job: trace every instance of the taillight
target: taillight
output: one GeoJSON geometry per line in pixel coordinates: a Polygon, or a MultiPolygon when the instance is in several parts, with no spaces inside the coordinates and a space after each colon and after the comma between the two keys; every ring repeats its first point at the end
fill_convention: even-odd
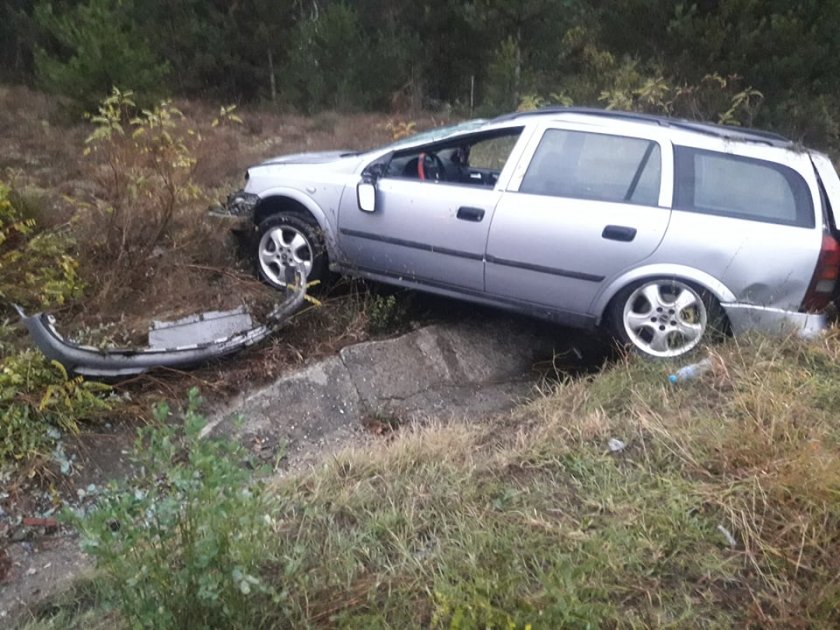
{"type": "Polygon", "coordinates": [[[807,312],[818,312],[826,308],[834,296],[838,278],[840,274],[840,244],[828,233],[823,235],[822,245],[813,277],[803,302],[802,309],[807,312]]]}

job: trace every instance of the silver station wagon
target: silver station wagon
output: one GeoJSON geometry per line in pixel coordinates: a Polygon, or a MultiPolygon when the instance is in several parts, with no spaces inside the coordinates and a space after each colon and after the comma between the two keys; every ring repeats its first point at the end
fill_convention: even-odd
{"type": "Polygon", "coordinates": [[[673,358],[722,333],[756,329],[812,335],[827,326],[823,312],[834,297],[840,261],[833,206],[840,208],[840,181],[830,159],[773,133],[622,112],[572,108],[551,108],[438,128],[371,151],[300,154],[269,160],[248,170],[244,189],[230,196],[226,211],[243,219],[253,237],[253,254],[261,278],[282,289],[290,266],[302,271],[312,280],[323,278],[329,270],[518,311],[575,327],[604,330],[642,355],[673,358]]]}

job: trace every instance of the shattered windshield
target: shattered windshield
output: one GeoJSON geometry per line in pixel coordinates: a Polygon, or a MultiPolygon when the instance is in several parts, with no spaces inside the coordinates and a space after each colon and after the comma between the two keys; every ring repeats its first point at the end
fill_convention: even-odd
{"type": "Polygon", "coordinates": [[[454,134],[469,131],[480,128],[487,123],[487,119],[475,119],[471,120],[434,128],[402,138],[390,144],[379,147],[378,149],[389,149],[393,150],[416,143],[431,142],[442,139],[454,134]]]}

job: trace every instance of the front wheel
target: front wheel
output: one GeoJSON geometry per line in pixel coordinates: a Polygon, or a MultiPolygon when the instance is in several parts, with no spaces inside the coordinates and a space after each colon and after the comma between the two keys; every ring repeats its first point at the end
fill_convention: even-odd
{"type": "Polygon", "coordinates": [[[631,347],[640,354],[655,358],[669,358],[678,357],[691,351],[703,341],[710,341],[722,334],[724,327],[724,317],[721,308],[714,298],[706,292],[674,279],[654,279],[635,284],[621,291],[610,304],[609,323],[613,334],[620,343],[631,347]]]}
{"type": "Polygon", "coordinates": [[[255,260],[260,277],[274,288],[283,289],[287,284],[287,269],[291,268],[300,272],[308,283],[325,279],[327,263],[324,242],[317,224],[297,214],[281,213],[268,217],[259,224],[257,232],[255,260]]]}

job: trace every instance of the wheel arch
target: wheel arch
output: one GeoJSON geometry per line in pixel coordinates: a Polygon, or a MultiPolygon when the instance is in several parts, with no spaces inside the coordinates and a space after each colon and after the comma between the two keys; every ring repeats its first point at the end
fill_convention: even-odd
{"type": "Polygon", "coordinates": [[[328,258],[336,261],[337,247],[333,232],[330,228],[326,215],[319,205],[309,196],[297,190],[288,188],[274,188],[260,194],[260,200],[254,210],[253,222],[256,227],[268,217],[282,212],[287,212],[301,215],[314,220],[322,232],[327,251],[328,258]]]}
{"type": "Polygon", "coordinates": [[[690,284],[709,293],[721,304],[736,302],[736,297],[730,289],[712,275],[692,267],[668,264],[666,265],[651,265],[631,270],[622,274],[610,282],[593,301],[591,312],[596,315],[598,325],[601,325],[612,301],[621,291],[629,286],[646,280],[660,278],[670,278],[690,284]]]}

